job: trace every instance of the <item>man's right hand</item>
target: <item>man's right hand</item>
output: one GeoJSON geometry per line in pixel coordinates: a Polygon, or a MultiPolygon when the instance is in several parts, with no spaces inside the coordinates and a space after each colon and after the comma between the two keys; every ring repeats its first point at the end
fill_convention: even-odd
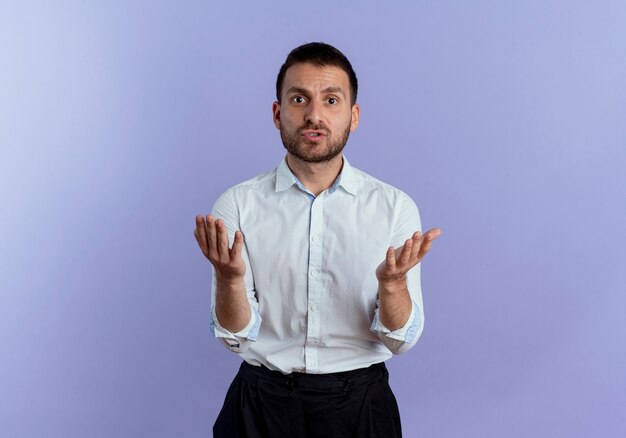
{"type": "Polygon", "coordinates": [[[215,268],[216,289],[215,294],[215,309],[216,315],[222,327],[234,333],[243,329],[249,323],[251,316],[250,305],[248,301],[244,284],[244,276],[246,269],[245,263],[242,257],[243,235],[240,231],[236,230],[232,247],[229,249],[228,234],[225,224],[222,220],[217,220],[211,215],[206,215],[206,221],[202,215],[197,215],[196,220],[196,227],[194,231],[194,235],[203,253],[209,260],[215,268]]]}
{"type": "Polygon", "coordinates": [[[232,248],[229,248],[228,235],[226,227],[224,223],[221,219],[216,219],[211,215],[207,215],[206,219],[201,215],[196,215],[196,227],[194,231],[194,235],[203,254],[207,257],[214,267],[216,272],[216,277],[220,282],[231,283],[242,281],[246,268],[245,263],[242,257],[243,235],[239,230],[236,231],[232,248]]]}

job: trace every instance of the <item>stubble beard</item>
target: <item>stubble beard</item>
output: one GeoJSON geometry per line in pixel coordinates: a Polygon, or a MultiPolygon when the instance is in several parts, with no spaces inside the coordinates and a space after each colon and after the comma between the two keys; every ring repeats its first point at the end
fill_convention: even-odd
{"type": "Polygon", "coordinates": [[[322,163],[330,161],[334,158],[341,154],[348,140],[350,132],[350,123],[338,137],[334,140],[329,131],[322,125],[310,125],[296,130],[295,133],[288,132],[280,126],[280,131],[281,139],[286,150],[297,158],[305,162],[312,163],[322,163]],[[320,154],[311,153],[310,150],[314,143],[308,141],[302,137],[301,132],[306,129],[321,130],[326,132],[326,140],[327,144],[324,152],[320,154]]]}

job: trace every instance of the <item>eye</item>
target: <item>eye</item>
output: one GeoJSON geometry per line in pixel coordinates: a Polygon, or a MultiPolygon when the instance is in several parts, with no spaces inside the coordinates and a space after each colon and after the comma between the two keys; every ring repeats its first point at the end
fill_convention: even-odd
{"type": "Polygon", "coordinates": [[[292,102],[298,104],[304,103],[306,100],[303,96],[299,96],[299,95],[291,98],[292,102]]]}
{"type": "Polygon", "coordinates": [[[332,105],[336,105],[338,102],[339,101],[335,98],[332,97],[328,99],[328,103],[332,105]]]}

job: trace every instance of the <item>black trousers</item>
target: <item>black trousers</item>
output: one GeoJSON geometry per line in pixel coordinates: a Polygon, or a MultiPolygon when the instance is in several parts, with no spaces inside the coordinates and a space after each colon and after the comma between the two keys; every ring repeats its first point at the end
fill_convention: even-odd
{"type": "Polygon", "coordinates": [[[243,362],[228,391],[224,404],[213,428],[214,438],[369,438],[394,438],[401,437],[400,417],[396,400],[388,383],[388,372],[383,362],[366,368],[351,371],[321,375],[296,373],[286,375],[266,368],[253,366],[243,362]]]}

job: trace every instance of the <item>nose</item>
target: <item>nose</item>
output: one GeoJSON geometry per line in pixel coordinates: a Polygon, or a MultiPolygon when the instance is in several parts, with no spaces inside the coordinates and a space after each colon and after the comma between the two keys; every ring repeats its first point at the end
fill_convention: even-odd
{"type": "Polygon", "coordinates": [[[305,121],[309,123],[317,125],[323,121],[323,112],[322,103],[314,100],[311,100],[307,106],[307,109],[305,113],[305,121]]]}

